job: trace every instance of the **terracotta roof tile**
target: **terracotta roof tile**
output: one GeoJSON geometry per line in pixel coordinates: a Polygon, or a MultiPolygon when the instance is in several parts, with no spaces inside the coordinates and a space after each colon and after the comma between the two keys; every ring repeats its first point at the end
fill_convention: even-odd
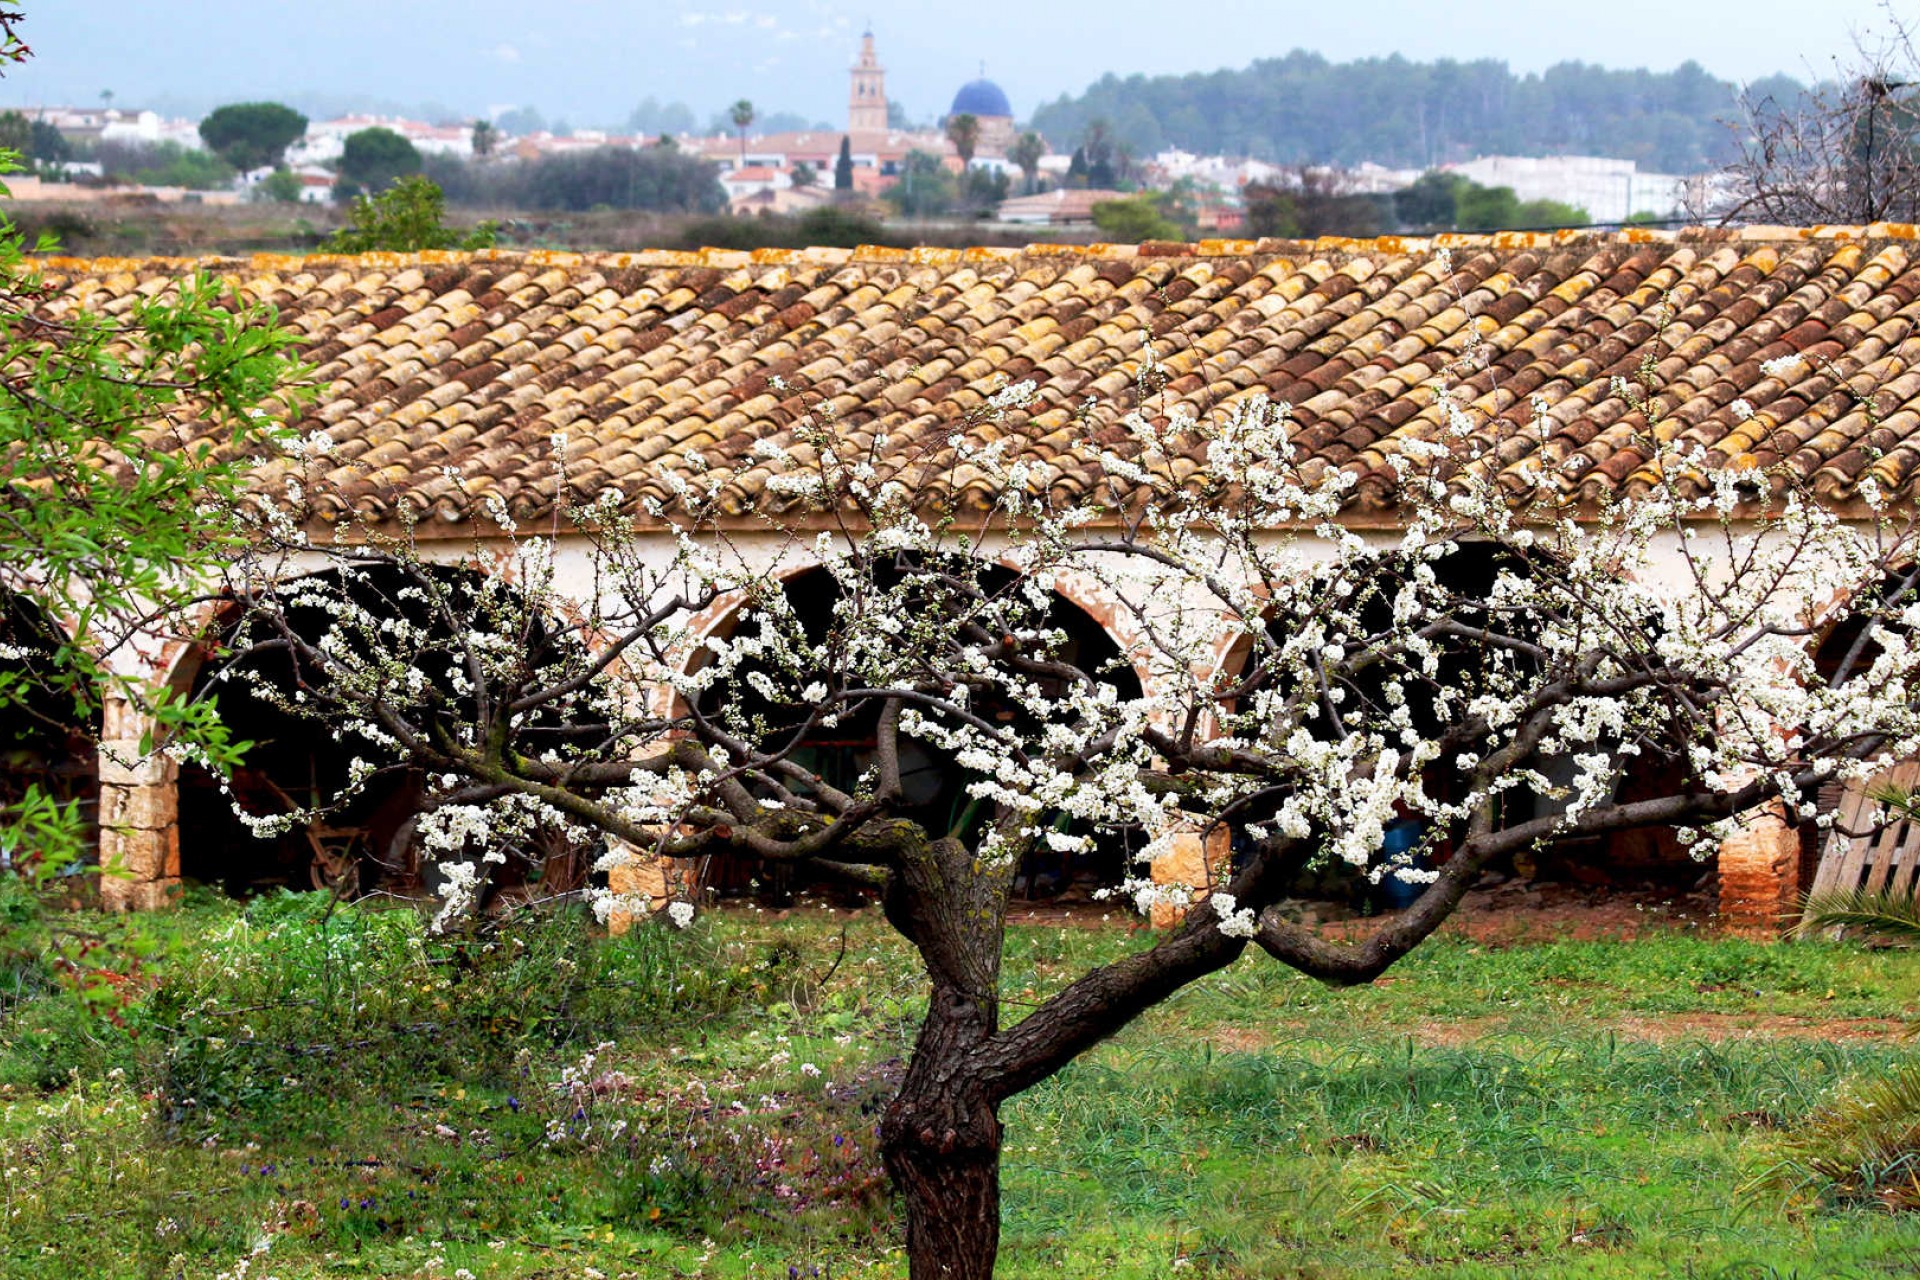
{"type": "Polygon", "coordinates": [[[1097,474],[1071,451],[1083,398],[1098,395],[1109,412],[1203,412],[1257,391],[1293,405],[1296,442],[1309,469],[1343,468],[1357,475],[1356,507],[1389,507],[1399,439],[1447,439],[1442,380],[1476,425],[1477,463],[1513,495],[1585,500],[1651,483],[1645,416],[1615,384],[1651,367],[1665,433],[1704,445],[1714,466],[1786,468],[1831,502],[1853,501],[1864,476],[1910,499],[1920,492],[1920,248],[1911,225],[1468,237],[974,249],[425,254],[349,258],[45,261],[55,303],[118,313],[192,268],[215,271],[247,296],[272,302],[299,333],[319,391],[298,427],[327,429],[337,443],[331,478],[358,509],[380,519],[403,501],[455,524],[469,513],[442,466],[459,467],[471,498],[497,492],[523,518],[550,510],[557,496],[548,436],[565,428],[574,496],[671,497],[661,470],[694,471],[698,451],[736,514],[775,505],[756,443],[789,440],[801,416],[829,405],[839,428],[863,446],[882,432],[934,452],[892,459],[930,501],[990,502],[978,472],[953,471],[945,441],[1004,379],[1034,379],[1038,399],[1019,422],[970,428],[983,437],[1009,431],[1060,467],[1056,492],[1089,493],[1097,474]],[[1136,378],[1148,338],[1167,377],[1143,405],[1136,378]],[[1761,363],[1796,352],[1811,357],[1790,374],[1767,376],[1761,363]],[[1535,417],[1542,404],[1554,427],[1543,444],[1535,417]]]}

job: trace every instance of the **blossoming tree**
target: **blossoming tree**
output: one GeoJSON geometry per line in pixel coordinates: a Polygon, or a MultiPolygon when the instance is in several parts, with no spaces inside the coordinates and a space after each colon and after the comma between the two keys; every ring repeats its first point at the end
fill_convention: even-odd
{"type": "MultiPolygon", "coordinates": [[[[458,566],[405,523],[310,541],[302,515],[314,482],[289,473],[287,503],[262,514],[255,555],[233,582],[253,611],[248,641],[288,708],[326,721],[359,746],[347,792],[393,766],[425,774],[419,841],[444,867],[443,927],[470,910],[499,863],[551,828],[611,837],[604,864],[730,850],[867,884],[926,965],[927,1009],[902,1086],[881,1124],[886,1165],[901,1194],[915,1280],[990,1276],[998,1243],[1000,1107],[1173,993],[1255,951],[1332,984],[1370,981],[1442,924],[1490,860],[1559,838],[1665,825],[1708,835],[1763,805],[1805,822],[1818,786],[1865,773],[1920,746],[1910,629],[1920,618],[1906,527],[1891,516],[1844,522],[1769,474],[1711,469],[1705,455],[1659,443],[1651,481],[1627,497],[1580,510],[1496,488],[1465,407],[1434,440],[1404,442],[1397,458],[1400,524],[1366,535],[1338,522],[1352,478],[1294,455],[1285,407],[1250,396],[1212,420],[1137,411],[1116,424],[1089,407],[1074,457],[1101,476],[1088,492],[1020,443],[1030,386],[1013,385],[952,436],[863,444],[823,416],[759,449],[783,507],[752,537],[721,527],[719,476],[667,477],[674,502],[634,511],[617,495],[582,495],[551,529],[521,531],[500,499],[478,494],[511,542],[476,541],[458,566]],[[1003,1020],[999,975],[1008,902],[1024,859],[1120,845],[1139,850],[1120,894],[1188,908],[1150,947],[1083,974],[1017,1020],[1003,1020]],[[1322,936],[1275,909],[1305,870],[1330,860],[1422,885],[1413,906],[1354,941],[1322,936]],[[1069,583],[1106,601],[1128,646],[1118,659],[1090,659],[1055,621],[1054,591],[1069,583]],[[1197,884],[1170,884],[1144,871],[1178,833],[1223,832],[1234,846],[1197,884]],[[1842,616],[1858,624],[1842,661],[1814,660],[1812,640],[1842,616]],[[1635,758],[1660,760],[1663,784],[1622,795],[1616,781],[1635,758]],[[966,803],[933,806],[915,779],[931,759],[966,803]],[[927,505],[927,480],[941,470],[979,504],[927,505]],[[828,739],[863,742],[849,770],[824,767],[828,739]],[[1394,822],[1418,824],[1412,849],[1383,837],[1394,822]],[[782,585],[812,570],[806,599],[782,585]]],[[[567,440],[551,442],[564,494],[567,440]]]]}

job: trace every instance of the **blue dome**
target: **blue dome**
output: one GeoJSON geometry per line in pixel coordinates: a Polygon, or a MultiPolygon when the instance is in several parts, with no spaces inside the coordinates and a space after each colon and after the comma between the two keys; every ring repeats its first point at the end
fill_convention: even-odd
{"type": "Polygon", "coordinates": [[[1012,113],[1009,101],[1000,86],[982,77],[966,84],[956,93],[948,115],[972,114],[978,117],[1011,117],[1012,113]]]}

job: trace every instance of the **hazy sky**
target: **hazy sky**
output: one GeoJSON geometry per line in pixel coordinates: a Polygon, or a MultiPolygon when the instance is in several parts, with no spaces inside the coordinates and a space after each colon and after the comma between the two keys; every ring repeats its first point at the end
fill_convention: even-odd
{"type": "MultiPolygon", "coordinates": [[[[847,5],[836,0],[726,0],[686,4],[636,0],[23,0],[25,35],[37,57],[0,82],[0,105],[97,102],[107,88],[122,105],[158,101],[195,112],[218,102],[300,94],[366,95],[401,103],[438,103],[465,116],[496,106],[530,104],[576,125],[619,123],[645,97],[685,101],[702,118],[743,95],[762,107],[838,122],[845,117],[847,74],[863,26],[872,21],[890,92],[916,119],[944,114],[953,91],[984,63],[1020,115],[1105,73],[1208,71],[1306,47],[1338,60],[1397,52],[1414,59],[1496,57],[1525,72],[1567,59],[1665,70],[1692,58],[1717,75],[1743,81],[1779,71],[1810,79],[1851,48],[1851,33],[1886,21],[1880,0],[1615,0],[1582,6],[1547,0],[1213,0],[1188,6],[1159,0],[911,0],[847,5]]],[[[1902,0],[1891,7],[1903,20],[1920,21],[1920,0],[1902,0]]]]}

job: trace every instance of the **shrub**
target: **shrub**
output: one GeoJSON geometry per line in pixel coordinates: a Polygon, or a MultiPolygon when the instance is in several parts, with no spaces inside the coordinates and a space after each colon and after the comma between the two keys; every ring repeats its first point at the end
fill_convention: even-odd
{"type": "Polygon", "coordinates": [[[1771,1149],[1778,1159],[1756,1179],[1754,1184],[1813,1190],[1844,1203],[1875,1204],[1899,1212],[1920,1209],[1920,1065],[1909,1065],[1845,1085],[1801,1126],[1779,1139],[1771,1149]]]}
{"type": "Polygon", "coordinates": [[[426,249],[478,249],[492,246],[498,229],[494,222],[484,221],[464,233],[444,226],[444,199],[440,188],[427,178],[416,175],[403,178],[378,196],[356,195],[350,215],[350,225],[334,233],[325,246],[330,252],[355,253],[378,251],[411,252],[426,249]]]}
{"type": "Polygon", "coordinates": [[[431,937],[416,911],[335,903],[327,893],[282,893],[256,899],[224,924],[205,929],[198,945],[175,956],[134,1021],[167,1029],[163,1057],[154,1065],[166,1104],[176,1124],[217,1111],[262,1111],[297,1093],[324,1090],[329,1079],[349,1075],[357,1088],[399,1097],[420,1079],[499,1080],[523,1049],[590,1045],[610,1036],[688,1024],[731,1011],[745,996],[764,993],[766,970],[715,964],[703,930],[693,929],[669,941],[659,929],[641,928],[619,938],[584,938],[578,910],[526,909],[512,923],[494,919],[461,936],[431,937]]]}

